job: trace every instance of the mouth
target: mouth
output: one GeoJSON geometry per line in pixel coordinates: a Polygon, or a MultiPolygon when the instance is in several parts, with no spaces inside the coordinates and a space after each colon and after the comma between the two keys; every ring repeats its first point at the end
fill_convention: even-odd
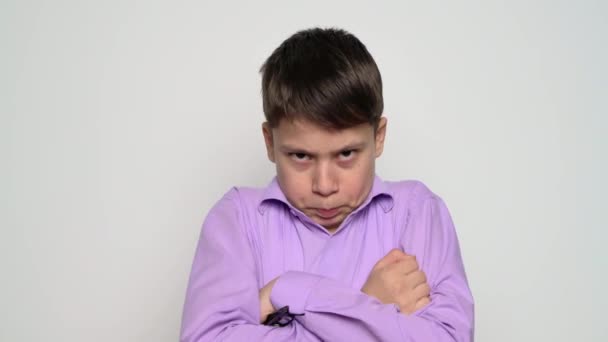
{"type": "Polygon", "coordinates": [[[317,215],[324,219],[329,219],[333,218],[338,215],[339,211],[339,209],[338,208],[326,209],[318,208],[317,210],[316,208],[317,215]]]}

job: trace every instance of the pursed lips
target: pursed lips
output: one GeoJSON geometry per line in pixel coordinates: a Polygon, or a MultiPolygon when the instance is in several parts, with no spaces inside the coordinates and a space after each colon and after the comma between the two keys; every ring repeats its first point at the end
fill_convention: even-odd
{"type": "Polygon", "coordinates": [[[319,216],[325,219],[329,219],[335,217],[339,212],[339,208],[334,208],[328,209],[318,208],[316,209],[315,209],[318,215],[319,216]]]}

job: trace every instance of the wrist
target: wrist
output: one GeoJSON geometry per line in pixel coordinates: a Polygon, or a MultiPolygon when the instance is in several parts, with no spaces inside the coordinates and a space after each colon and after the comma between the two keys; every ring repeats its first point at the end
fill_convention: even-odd
{"type": "Polygon", "coordinates": [[[278,278],[275,278],[267,284],[259,291],[260,307],[260,324],[266,320],[267,316],[271,314],[276,311],[270,299],[270,296],[272,289],[278,278]]]}

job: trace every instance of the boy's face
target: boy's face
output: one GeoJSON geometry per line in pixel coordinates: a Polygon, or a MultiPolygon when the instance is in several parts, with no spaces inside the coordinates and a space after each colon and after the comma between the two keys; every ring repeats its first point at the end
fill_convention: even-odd
{"type": "Polygon", "coordinates": [[[269,159],[276,164],[278,182],[288,201],[314,221],[330,231],[335,230],[346,217],[350,213],[362,204],[371,190],[375,173],[375,159],[382,154],[386,129],[386,118],[382,117],[375,133],[372,125],[364,124],[341,130],[328,130],[311,122],[298,120],[293,121],[281,120],[280,125],[272,130],[267,123],[263,123],[263,132],[269,159]]]}

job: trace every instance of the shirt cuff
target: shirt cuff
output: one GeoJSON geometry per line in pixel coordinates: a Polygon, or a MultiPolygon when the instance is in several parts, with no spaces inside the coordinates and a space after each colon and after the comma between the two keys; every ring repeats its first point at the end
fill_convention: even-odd
{"type": "Polygon", "coordinates": [[[279,277],[272,289],[270,296],[270,300],[275,309],[279,309],[285,306],[289,306],[289,313],[301,314],[304,313],[307,300],[311,291],[323,277],[321,276],[304,272],[292,271],[288,271],[279,277]]]}

